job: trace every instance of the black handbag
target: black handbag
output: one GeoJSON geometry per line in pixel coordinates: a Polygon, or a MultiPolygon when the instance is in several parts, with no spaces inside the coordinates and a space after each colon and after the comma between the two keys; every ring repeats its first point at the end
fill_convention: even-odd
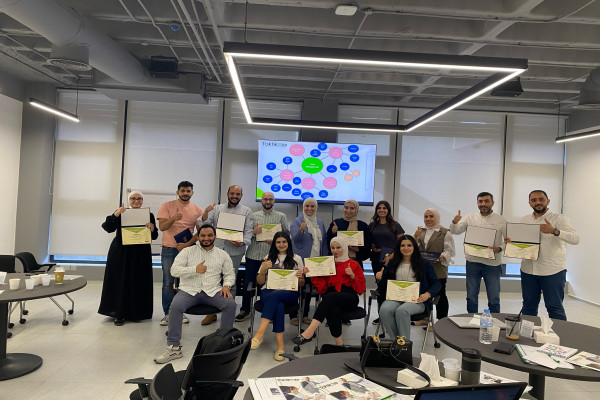
{"type": "Polygon", "coordinates": [[[408,340],[404,337],[398,337],[394,339],[381,339],[376,336],[372,335],[363,340],[361,351],[361,367],[385,367],[404,368],[405,365],[413,366],[412,349],[412,341],[408,340]]]}

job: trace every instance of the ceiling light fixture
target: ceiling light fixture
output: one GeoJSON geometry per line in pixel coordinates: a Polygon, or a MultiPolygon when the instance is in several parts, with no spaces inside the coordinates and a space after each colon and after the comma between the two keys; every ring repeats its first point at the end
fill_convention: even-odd
{"type": "Polygon", "coordinates": [[[597,129],[599,128],[593,128],[593,130],[588,131],[575,134],[571,134],[557,137],[555,140],[556,143],[560,143],[581,139],[588,138],[600,135],[600,130],[597,129]]]}
{"type": "Polygon", "coordinates": [[[78,115],[70,113],[61,109],[40,101],[30,97],[29,103],[33,106],[66,119],[70,120],[74,122],[80,122],[78,115]]]}
{"type": "Polygon", "coordinates": [[[390,132],[409,132],[510,80],[527,70],[528,64],[526,59],[511,59],[483,57],[391,52],[362,50],[255,44],[226,42],[223,49],[232,81],[248,123],[252,124],[318,128],[390,132]],[[344,64],[404,69],[453,70],[493,73],[493,75],[406,125],[387,125],[310,121],[279,119],[253,118],[249,110],[238,71],[234,59],[287,61],[298,62],[344,64]]]}

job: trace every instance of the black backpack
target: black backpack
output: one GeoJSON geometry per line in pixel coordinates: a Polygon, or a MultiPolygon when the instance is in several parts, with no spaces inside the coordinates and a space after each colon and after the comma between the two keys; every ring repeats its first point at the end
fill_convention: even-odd
{"type": "Polygon", "coordinates": [[[235,328],[227,328],[219,329],[211,334],[204,336],[199,344],[199,349],[197,349],[196,354],[207,354],[221,352],[238,346],[244,343],[244,336],[242,332],[235,328]]]}

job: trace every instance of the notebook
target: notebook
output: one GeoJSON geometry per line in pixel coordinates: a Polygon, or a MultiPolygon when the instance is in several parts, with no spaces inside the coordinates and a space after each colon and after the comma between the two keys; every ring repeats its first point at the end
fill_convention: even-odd
{"type": "Polygon", "coordinates": [[[514,400],[518,400],[521,396],[527,386],[526,382],[516,382],[512,383],[491,384],[472,386],[459,386],[447,387],[425,388],[417,390],[414,400],[462,400],[466,399],[473,400],[487,400],[491,399],[514,400]]]}
{"type": "MultiPolygon", "coordinates": [[[[477,324],[471,322],[475,317],[456,317],[450,316],[449,319],[456,325],[460,328],[467,329],[479,329],[480,326],[477,320],[477,324]]],[[[506,329],[505,323],[501,321],[496,318],[493,318],[493,325],[498,326],[502,329],[506,329]]]]}

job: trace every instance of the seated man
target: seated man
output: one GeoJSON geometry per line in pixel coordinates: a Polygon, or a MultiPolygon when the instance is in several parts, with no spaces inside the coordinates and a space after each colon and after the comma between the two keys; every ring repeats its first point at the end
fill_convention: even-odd
{"type": "Polygon", "coordinates": [[[192,305],[203,304],[214,306],[221,310],[222,314],[220,328],[233,327],[236,305],[230,290],[236,281],[232,261],[226,252],[213,246],[216,236],[215,228],[211,225],[205,224],[199,229],[199,238],[200,246],[191,246],[182,250],[175,259],[170,271],[172,276],[180,278],[179,289],[172,302],[169,312],[167,348],[163,353],[155,358],[155,362],[161,364],[182,357],[182,353],[180,344],[183,312],[192,305]]]}

